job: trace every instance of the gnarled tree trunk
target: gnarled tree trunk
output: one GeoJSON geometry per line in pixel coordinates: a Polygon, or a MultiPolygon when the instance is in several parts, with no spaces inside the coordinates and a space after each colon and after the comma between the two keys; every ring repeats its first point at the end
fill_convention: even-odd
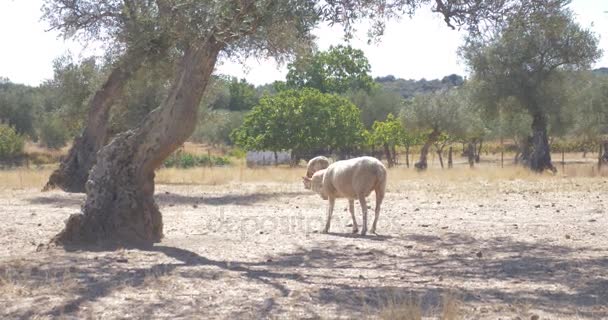
{"type": "Polygon", "coordinates": [[[437,141],[438,137],[439,137],[440,133],[438,130],[434,130],[428,135],[427,140],[423,146],[421,150],[420,158],[418,162],[414,164],[416,168],[420,170],[424,170],[428,168],[428,166],[427,159],[429,150],[432,144],[437,141]]]}
{"type": "Polygon", "coordinates": [[[178,67],[175,79],[167,97],[161,106],[150,113],[138,128],[120,134],[99,151],[97,161],[90,174],[86,184],[87,198],[81,213],[70,216],[63,231],[54,238],[54,242],[64,244],[74,242],[99,242],[112,241],[136,243],[158,242],[163,236],[162,216],[154,200],[154,172],[166,157],[179,147],[191,134],[195,128],[197,108],[214,67],[217,56],[223,46],[209,39],[203,47],[191,47],[186,49],[178,67]]]}
{"type": "Polygon", "coordinates": [[[89,105],[89,111],[85,127],[81,135],[75,138],[74,142],[66,157],[55,171],[51,175],[43,191],[59,188],[67,192],[81,193],[85,192],[85,185],[90,170],[96,162],[97,151],[107,143],[109,113],[112,105],[122,94],[123,90],[129,79],[141,66],[145,62],[143,58],[132,53],[127,53],[124,59],[114,67],[105,83],[94,95],[89,105]]]}
{"type": "Polygon", "coordinates": [[[388,144],[384,144],[383,147],[387,161],[388,167],[390,168],[394,166],[394,160],[393,158],[388,144]]]}
{"type": "Polygon", "coordinates": [[[531,169],[538,172],[541,172],[547,169],[553,172],[557,171],[552,164],[546,126],[546,118],[542,113],[533,114],[532,131],[532,149],[529,157],[528,164],[531,169]]]}

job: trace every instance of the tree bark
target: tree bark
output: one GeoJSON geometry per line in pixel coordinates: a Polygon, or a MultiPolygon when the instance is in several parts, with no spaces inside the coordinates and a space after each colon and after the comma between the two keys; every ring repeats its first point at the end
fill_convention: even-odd
{"type": "Polygon", "coordinates": [[[419,161],[415,164],[415,168],[419,169],[420,170],[426,170],[428,167],[427,159],[429,150],[432,144],[436,141],[440,134],[439,130],[434,130],[428,135],[427,140],[423,146],[421,150],[421,153],[419,161]]]}
{"type": "Polygon", "coordinates": [[[90,170],[95,163],[97,152],[107,143],[109,114],[112,105],[121,95],[129,79],[144,63],[144,59],[131,53],[127,53],[124,58],[111,72],[103,86],[94,95],[90,102],[86,125],[81,135],[75,138],[74,142],[67,155],[58,168],[51,175],[43,191],[59,188],[67,192],[81,193],[85,192],[85,186],[90,170]]]}
{"type": "Polygon", "coordinates": [[[97,161],[92,169],[86,184],[87,198],[81,213],[70,216],[63,231],[56,235],[53,241],[58,244],[109,242],[132,243],[146,243],[159,242],[163,234],[162,216],[154,200],[154,171],[161,165],[165,158],[180,146],[192,133],[196,124],[198,106],[215,65],[217,56],[223,45],[207,39],[202,47],[194,46],[186,48],[177,68],[176,76],[168,95],[162,105],[149,114],[138,128],[120,134],[99,151],[97,161]]]}
{"type": "Polygon", "coordinates": [[[528,164],[531,169],[538,172],[541,172],[548,169],[553,172],[557,171],[552,164],[551,159],[549,143],[548,142],[546,118],[543,114],[539,113],[533,115],[532,132],[532,150],[530,154],[528,164]]]}
{"type": "Polygon", "coordinates": [[[439,147],[436,152],[437,152],[440,163],[441,168],[444,169],[444,165],[442,155],[442,149],[444,148],[439,149],[439,147]]]}
{"type": "Polygon", "coordinates": [[[478,163],[480,162],[480,156],[482,148],[483,139],[479,139],[479,148],[477,148],[475,156],[475,162],[478,163]]]}
{"type": "Polygon", "coordinates": [[[409,156],[410,146],[408,145],[406,145],[405,148],[406,163],[406,167],[409,168],[410,166],[409,156]]]}
{"type": "Polygon", "coordinates": [[[468,161],[470,168],[473,168],[475,163],[475,151],[474,142],[472,141],[468,143],[467,154],[468,161]]]}
{"type": "Polygon", "coordinates": [[[603,150],[602,161],[606,163],[608,163],[608,141],[604,141],[602,144],[603,146],[603,150]]]}
{"type": "Polygon", "coordinates": [[[453,150],[452,146],[449,147],[448,156],[448,168],[453,168],[453,150]]]}
{"type": "Polygon", "coordinates": [[[383,147],[387,161],[388,167],[390,168],[394,166],[394,161],[392,157],[390,149],[388,144],[384,144],[383,147]]]}

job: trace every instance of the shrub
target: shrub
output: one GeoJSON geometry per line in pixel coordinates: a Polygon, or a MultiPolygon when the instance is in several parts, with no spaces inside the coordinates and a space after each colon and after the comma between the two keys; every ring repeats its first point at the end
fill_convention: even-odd
{"type": "Polygon", "coordinates": [[[23,137],[18,134],[15,129],[5,124],[0,124],[0,159],[4,159],[13,158],[18,156],[22,154],[24,146],[24,141],[23,137]]]}
{"type": "Polygon", "coordinates": [[[181,152],[177,152],[179,153],[175,153],[165,160],[164,167],[171,168],[171,167],[182,168],[203,167],[222,166],[226,165],[230,165],[230,161],[227,157],[208,155],[197,155],[181,152]]]}

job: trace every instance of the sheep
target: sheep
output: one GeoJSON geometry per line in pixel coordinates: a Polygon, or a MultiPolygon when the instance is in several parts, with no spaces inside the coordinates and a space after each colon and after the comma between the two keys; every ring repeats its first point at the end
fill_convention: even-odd
{"type": "Polygon", "coordinates": [[[307,177],[311,178],[315,172],[320,171],[318,170],[326,169],[329,165],[329,159],[323,156],[317,156],[309,161],[307,166],[307,170],[306,177],[307,177]]]}
{"type": "Polygon", "coordinates": [[[327,220],[323,233],[328,233],[330,228],[331,220],[332,215],[336,198],[347,198],[349,202],[349,209],[353,222],[353,233],[358,233],[358,227],[354,213],[354,200],[358,199],[362,209],[363,217],[361,235],[366,235],[367,231],[367,206],[366,197],[370,195],[373,190],[376,196],[375,216],[370,232],[375,233],[378,218],[382,201],[384,197],[387,179],[387,171],[383,164],[375,158],[371,157],[360,157],[354,159],[339,161],[335,162],[325,169],[315,172],[311,178],[302,176],[305,189],[311,190],[321,196],[324,200],[328,200],[327,220]]]}

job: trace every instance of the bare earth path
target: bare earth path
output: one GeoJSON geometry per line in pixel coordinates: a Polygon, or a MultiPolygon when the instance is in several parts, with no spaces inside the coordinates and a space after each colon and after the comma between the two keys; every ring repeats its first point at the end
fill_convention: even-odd
{"type": "Polygon", "coordinates": [[[47,249],[41,246],[60,230],[69,214],[77,212],[84,197],[59,192],[41,193],[36,190],[0,190],[0,319],[38,319],[57,318],[78,319],[139,318],[143,319],[244,318],[350,318],[360,315],[373,317],[388,299],[413,296],[419,300],[426,315],[435,315],[445,293],[455,297],[461,302],[460,317],[470,319],[529,319],[537,314],[541,319],[608,319],[608,216],[606,212],[608,183],[606,178],[563,178],[543,177],[538,179],[447,181],[420,178],[408,181],[391,181],[376,236],[361,237],[351,235],[345,200],[339,201],[332,225],[332,235],[319,234],[324,217],[325,203],[315,195],[305,192],[300,184],[259,183],[216,186],[162,185],[157,188],[157,198],[165,219],[165,239],[154,247],[111,251],[47,249]]]}

